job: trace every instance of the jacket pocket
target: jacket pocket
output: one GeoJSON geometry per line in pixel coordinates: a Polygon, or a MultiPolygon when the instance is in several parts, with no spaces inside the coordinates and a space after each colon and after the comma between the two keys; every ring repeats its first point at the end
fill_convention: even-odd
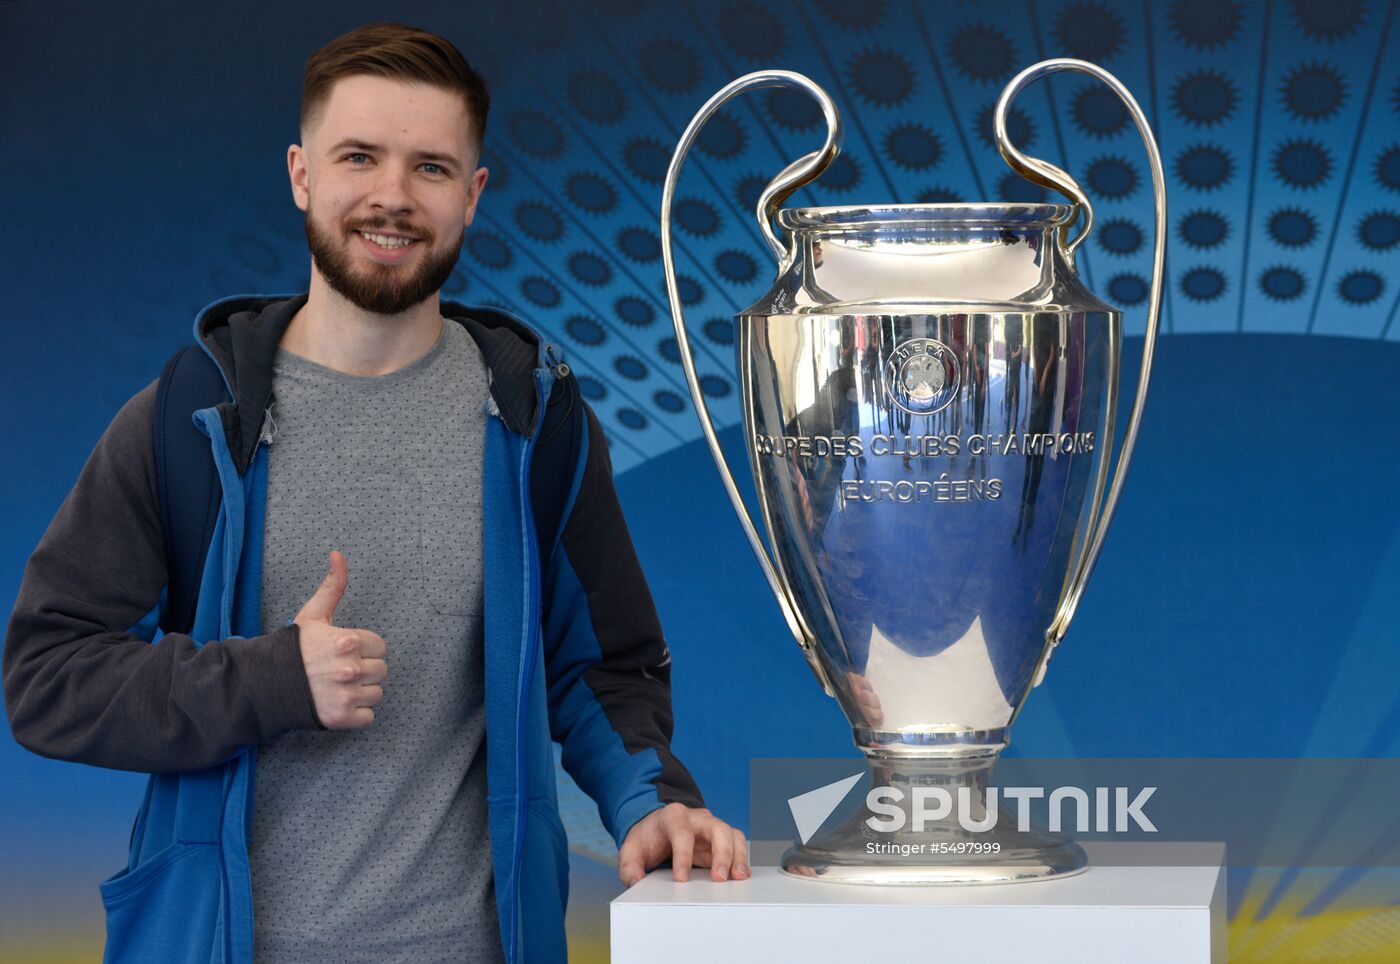
{"type": "Polygon", "coordinates": [[[544,825],[553,843],[556,852],[566,863],[568,850],[567,834],[557,807],[552,803],[546,800],[532,799],[527,806],[532,819],[544,825]]]}
{"type": "Polygon", "coordinates": [[[422,488],[421,537],[421,558],[423,589],[426,599],[433,610],[440,615],[461,616],[475,615],[482,611],[483,579],[483,513],[479,492],[470,492],[461,484],[425,482],[422,488]]]}
{"type": "Polygon", "coordinates": [[[220,924],[223,888],[220,850],[217,844],[175,842],[151,855],[147,860],[134,867],[125,868],[101,883],[99,889],[106,914],[106,943],[103,964],[208,964],[221,958],[215,949],[221,946],[220,924]]]}
{"type": "Polygon", "coordinates": [[[521,909],[524,940],[522,960],[532,962],[565,962],[567,941],[564,925],[568,896],[568,855],[566,834],[556,806],[548,800],[532,799],[528,805],[524,844],[521,889],[521,909]]]}

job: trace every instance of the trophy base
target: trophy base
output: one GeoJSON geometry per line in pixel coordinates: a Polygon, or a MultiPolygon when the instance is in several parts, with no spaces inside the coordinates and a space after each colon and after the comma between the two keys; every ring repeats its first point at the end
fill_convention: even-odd
{"type": "Polygon", "coordinates": [[[988,780],[995,755],[973,759],[893,761],[870,758],[875,787],[887,787],[894,795],[884,797],[878,817],[864,806],[837,826],[787,850],[780,863],[782,873],[804,879],[851,884],[903,886],[1003,884],[1070,876],[1087,870],[1088,862],[1083,849],[1067,836],[1031,824],[1021,830],[1015,815],[999,805],[991,828],[969,830],[953,815],[914,814],[911,800],[934,787],[968,803],[962,817],[979,826],[990,817],[986,807],[988,780]]]}

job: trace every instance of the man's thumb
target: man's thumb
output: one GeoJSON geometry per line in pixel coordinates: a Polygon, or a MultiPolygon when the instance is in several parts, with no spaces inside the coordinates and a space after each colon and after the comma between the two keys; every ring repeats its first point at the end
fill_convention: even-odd
{"type": "Polygon", "coordinates": [[[305,619],[322,620],[329,623],[334,621],[334,613],[344,594],[348,585],[348,563],[342,552],[333,549],[329,555],[329,566],[324,579],[310,599],[305,603],[297,617],[298,621],[305,619]]]}

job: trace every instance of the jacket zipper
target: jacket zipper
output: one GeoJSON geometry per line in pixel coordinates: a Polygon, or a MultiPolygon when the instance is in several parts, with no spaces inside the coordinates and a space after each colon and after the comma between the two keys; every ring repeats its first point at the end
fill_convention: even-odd
{"type": "MultiPolygon", "coordinates": [[[[232,890],[229,882],[228,861],[221,830],[218,844],[222,911],[225,923],[221,929],[222,935],[220,961],[233,962],[232,890]]],[[[220,450],[228,457],[227,445],[216,410],[211,408],[196,412],[194,421],[197,429],[209,439],[221,487],[221,501],[226,503],[234,497],[224,483],[223,473],[218,470],[220,450]],[[212,414],[209,422],[200,417],[206,413],[212,414]]],[[[222,592],[224,596],[220,601],[220,630],[222,635],[230,635],[232,631],[231,618],[232,606],[231,599],[236,586],[238,566],[230,573],[225,562],[222,592]],[[229,621],[224,618],[225,611],[230,616],[229,621]],[[230,600],[226,607],[224,599],[230,600]]],[[[237,531],[239,557],[248,548],[243,543],[244,532],[237,531]]],[[[226,539],[235,535],[233,522],[226,520],[226,539]]],[[[240,477],[237,498],[246,498],[243,481],[240,477]]],[[[265,442],[261,435],[266,432],[268,423],[265,416],[259,443],[265,442]]],[[[239,530],[246,524],[246,518],[240,521],[239,530]]],[[[222,828],[223,816],[221,812],[219,824],[222,828]]],[[[225,761],[224,766],[226,771],[230,761],[225,761]]]]}
{"type": "MultiPolygon", "coordinates": [[[[518,495],[521,514],[523,546],[527,562],[525,573],[522,646],[518,668],[516,758],[518,778],[516,782],[517,811],[512,859],[514,884],[511,947],[507,949],[508,960],[518,961],[522,914],[520,885],[524,834],[529,800],[526,742],[526,725],[528,717],[528,695],[533,676],[531,672],[539,619],[534,588],[539,578],[539,563],[532,506],[529,493],[530,465],[536,442],[545,420],[547,401],[544,382],[547,377],[537,368],[534,377],[538,395],[538,415],[532,432],[526,439],[521,454],[518,495]]],[[[547,345],[545,349],[549,372],[561,378],[568,373],[568,367],[554,358],[552,345],[547,345]]],[[[497,418],[502,417],[493,397],[488,396],[488,411],[497,418]]]]}
{"type": "MultiPolygon", "coordinates": [[[[247,752],[248,778],[245,790],[244,819],[244,846],[247,850],[255,800],[258,758],[258,748],[255,743],[247,752]]],[[[271,399],[265,410],[258,443],[255,447],[250,467],[256,462],[259,448],[265,447],[270,448],[278,428],[272,414],[276,399],[271,399]]],[[[252,907],[252,894],[248,893],[248,901],[250,929],[254,927],[252,907]]],[[[250,947],[255,939],[255,932],[249,934],[250,947]]],[[[262,552],[261,544],[256,550],[262,552]]],[[[265,532],[265,514],[264,516],[264,536],[265,532]]]]}

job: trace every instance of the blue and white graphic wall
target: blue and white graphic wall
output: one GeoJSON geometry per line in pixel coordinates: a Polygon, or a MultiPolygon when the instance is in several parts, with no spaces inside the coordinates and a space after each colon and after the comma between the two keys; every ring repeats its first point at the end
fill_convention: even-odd
{"type": "MultiPolygon", "coordinates": [[[[1400,20],[1394,0],[1113,0],[650,2],[387,3],[188,5],[14,1],[0,5],[4,331],[0,388],[8,413],[0,599],[13,600],[23,563],[115,408],[154,377],[201,305],[224,293],[300,291],[309,276],[302,225],[286,186],[285,147],[295,139],[302,62],[342,30],[383,18],[418,24],[451,37],[492,82],[487,191],[446,295],[515,310],[562,344],[607,432],[620,492],[674,652],[678,747],[721,816],[745,823],[749,758],[851,754],[845,719],[811,682],[732,517],[690,408],[665,299],[657,218],[661,182],[679,133],[705,98],[734,77],[762,66],[801,70],[829,90],[846,119],[846,152],[794,205],[1048,199],[1007,170],[990,143],[990,110],[1006,79],[1046,56],[1080,56],[1112,70],[1138,97],[1162,145],[1170,203],[1168,289],[1150,407],[1118,519],[1069,640],[1017,725],[1014,753],[1051,756],[1394,756],[1400,748],[1400,625],[1400,503],[1400,20]]],[[[732,457],[742,463],[730,318],[767,288],[773,269],[751,210],[767,179],[823,137],[816,105],[794,94],[771,91],[730,104],[706,130],[688,165],[675,210],[678,269],[704,389],[732,457]]],[[[51,961],[92,959],[102,928],[95,883],[120,865],[142,778],[40,760],[3,741],[5,854],[0,880],[0,958],[51,961]]],[[[1016,144],[1074,173],[1095,200],[1098,224],[1079,261],[1088,286],[1126,311],[1129,336],[1143,332],[1151,256],[1150,185],[1145,156],[1126,111],[1090,80],[1061,76],[1025,92],[1010,118],[1016,144]]],[[[1400,950],[1400,909],[1355,872],[1232,877],[1232,959],[1391,961],[1400,950]]],[[[605,899],[616,888],[587,801],[571,798],[576,959],[605,960],[605,899]]]]}

